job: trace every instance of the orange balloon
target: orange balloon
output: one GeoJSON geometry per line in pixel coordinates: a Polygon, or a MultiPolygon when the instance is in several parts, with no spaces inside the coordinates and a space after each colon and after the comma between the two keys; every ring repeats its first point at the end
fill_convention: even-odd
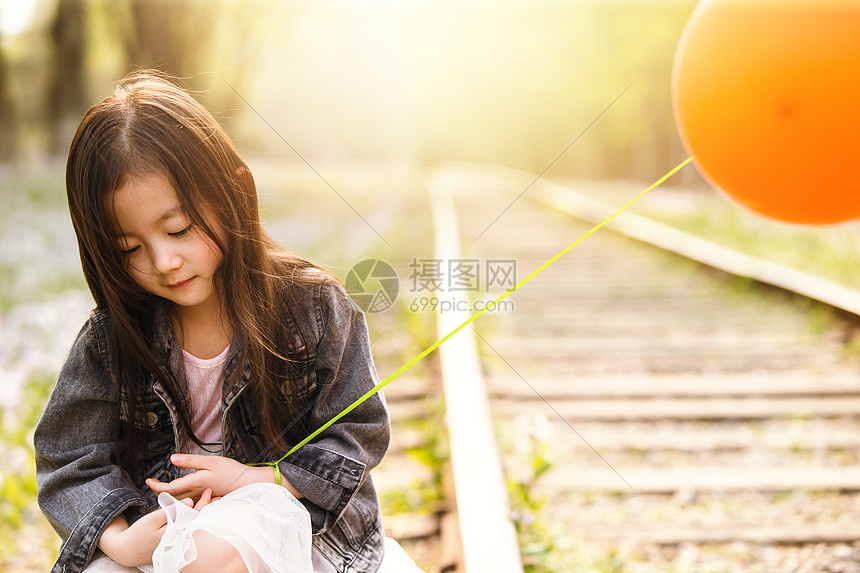
{"type": "Polygon", "coordinates": [[[694,10],[681,37],[674,62],[672,91],[675,116],[684,144],[708,181],[743,205],[760,214],[788,222],[818,224],[840,222],[860,217],[860,0],[703,0],[694,10]]]}

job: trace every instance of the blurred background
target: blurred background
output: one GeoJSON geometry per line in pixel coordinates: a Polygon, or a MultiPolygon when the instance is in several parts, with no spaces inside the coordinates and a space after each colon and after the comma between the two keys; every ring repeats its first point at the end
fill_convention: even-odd
{"type": "Polygon", "coordinates": [[[245,154],[289,155],[271,129],[275,129],[308,159],[381,159],[425,163],[446,159],[492,162],[540,172],[629,85],[630,89],[611,108],[612,121],[597,123],[571,154],[553,168],[556,174],[652,180],[663,174],[669,161],[683,153],[673,126],[669,94],[672,56],[680,31],[695,2],[691,0],[436,2],[423,1],[297,2],[33,0],[4,0],[0,12],[2,47],[0,59],[0,157],[6,161],[29,162],[63,154],[84,110],[110,93],[114,82],[135,67],[157,67],[185,79],[212,111],[221,118],[245,154]]]}
{"type": "MultiPolygon", "coordinates": [[[[153,67],[175,74],[222,123],[250,165],[257,181],[267,228],[280,242],[331,269],[342,281],[353,263],[369,255],[390,260],[403,280],[414,258],[433,256],[426,192],[426,172],[451,162],[477,162],[509,167],[579,186],[583,192],[618,205],[686,158],[673,119],[669,86],[674,50],[696,0],[390,0],[248,1],[208,0],[0,0],[0,457],[0,571],[46,571],[57,553],[58,540],[36,507],[31,433],[71,342],[93,304],[84,283],[65,202],[64,163],[71,139],[85,110],[112,93],[115,83],[131,70],[153,67]]],[[[683,169],[639,211],[750,252],[855,285],[858,278],[856,223],[830,229],[800,229],[749,216],[709,190],[693,168],[683,169]]],[[[420,508],[431,517],[444,505],[445,438],[436,386],[437,368],[431,356],[398,383],[416,403],[404,408],[396,396],[391,400],[400,429],[388,473],[380,475],[385,516],[420,508]],[[398,467],[400,452],[412,457],[398,467]]],[[[368,318],[378,371],[385,376],[436,340],[433,313],[410,310],[406,301],[368,318]]],[[[428,572],[444,570],[437,543],[410,525],[403,530],[417,541],[406,546],[428,572]]],[[[509,202],[486,200],[462,215],[485,225],[509,202]]],[[[623,571],[612,552],[602,566],[584,570],[623,571]]],[[[527,571],[580,570],[532,563],[527,571]]],[[[516,177],[515,194],[526,185],[516,177]]]]}

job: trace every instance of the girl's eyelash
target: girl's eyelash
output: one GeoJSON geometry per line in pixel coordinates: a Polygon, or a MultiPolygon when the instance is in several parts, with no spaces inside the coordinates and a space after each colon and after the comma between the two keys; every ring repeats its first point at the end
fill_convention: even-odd
{"type": "Polygon", "coordinates": [[[179,231],[171,233],[167,233],[171,236],[174,237],[180,237],[188,233],[193,225],[193,222],[183,229],[179,231]]]}
{"type": "MultiPolygon", "coordinates": [[[[181,237],[187,234],[191,230],[193,222],[184,228],[176,232],[168,233],[169,236],[174,237],[181,237]]],[[[127,256],[132,254],[138,250],[140,246],[136,246],[125,250],[121,249],[120,252],[123,256],[127,256]]]]}

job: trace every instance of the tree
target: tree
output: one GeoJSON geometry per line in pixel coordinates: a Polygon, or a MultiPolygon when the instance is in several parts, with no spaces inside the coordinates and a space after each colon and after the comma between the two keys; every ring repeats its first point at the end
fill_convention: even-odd
{"type": "Polygon", "coordinates": [[[48,91],[47,116],[50,126],[51,140],[50,149],[51,153],[62,153],[68,144],[81,116],[87,108],[87,100],[84,61],[84,54],[86,41],[85,14],[84,0],[59,0],[50,33],[52,51],[51,72],[48,91]]]}
{"type": "Polygon", "coordinates": [[[0,161],[8,161],[14,159],[17,151],[17,127],[15,121],[15,113],[9,88],[9,73],[4,53],[0,45],[0,161]]]}

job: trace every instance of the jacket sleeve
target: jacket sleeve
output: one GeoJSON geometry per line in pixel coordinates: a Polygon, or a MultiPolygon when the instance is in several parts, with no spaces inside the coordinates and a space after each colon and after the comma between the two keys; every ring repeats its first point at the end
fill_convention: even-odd
{"type": "Polygon", "coordinates": [[[82,571],[91,559],[103,531],[112,519],[130,507],[147,508],[148,501],[124,476],[114,459],[114,420],[116,413],[116,391],[107,366],[105,342],[98,334],[97,322],[108,319],[94,314],[83,327],[73,345],[35,431],[34,439],[39,505],[47,518],[64,542],[53,571],[73,572],[82,571]]]}
{"type": "MultiPolygon", "coordinates": [[[[311,514],[314,533],[324,532],[336,522],[350,501],[369,475],[370,470],[380,462],[388,447],[390,436],[389,416],[381,393],[376,393],[279,464],[282,474],[304,497],[305,505],[311,514]]],[[[316,349],[315,372],[319,392],[311,414],[311,427],[319,428],[375,386],[378,378],[371,355],[367,326],[362,311],[338,284],[326,283],[321,288],[318,315],[320,338],[316,349]]]]}

